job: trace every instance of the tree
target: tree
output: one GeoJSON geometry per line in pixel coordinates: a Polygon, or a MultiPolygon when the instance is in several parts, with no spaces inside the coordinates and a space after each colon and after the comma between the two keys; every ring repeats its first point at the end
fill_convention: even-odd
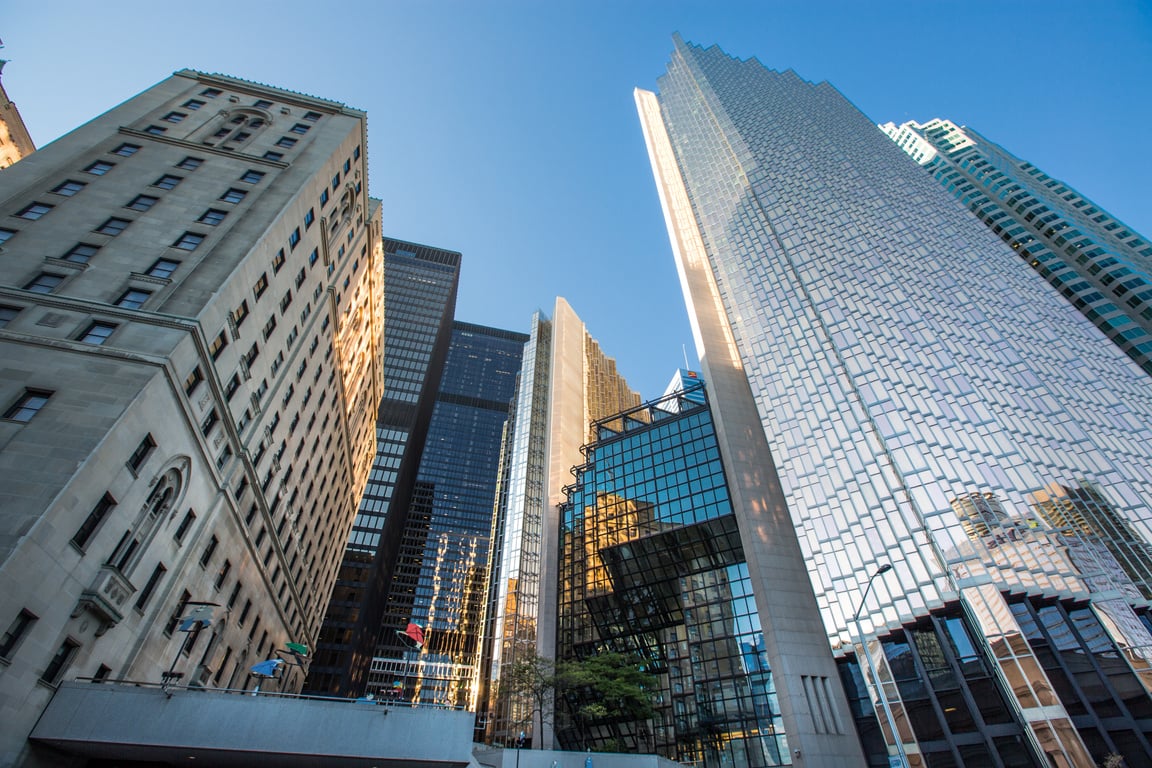
{"type": "Polygon", "coordinates": [[[569,662],[562,665],[556,677],[557,687],[563,691],[571,713],[577,721],[582,739],[586,737],[588,724],[598,722],[635,722],[638,734],[647,734],[647,722],[655,712],[653,699],[657,684],[656,676],[648,670],[644,660],[635,655],[615,652],[606,652],[577,661],[569,662]]]}
{"type": "Polygon", "coordinates": [[[516,727],[522,731],[531,733],[532,720],[538,716],[542,725],[550,723],[554,699],[559,680],[556,665],[552,660],[532,652],[520,661],[502,667],[499,682],[501,697],[505,701],[516,727]]]}

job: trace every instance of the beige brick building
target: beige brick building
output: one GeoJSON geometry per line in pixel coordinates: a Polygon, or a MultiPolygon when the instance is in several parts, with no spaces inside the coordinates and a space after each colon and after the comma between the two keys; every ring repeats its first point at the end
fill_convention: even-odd
{"type": "MultiPolygon", "coordinates": [[[[30,135],[16,106],[9,98],[6,91],[0,81],[0,169],[6,168],[36,150],[30,135]]],[[[0,73],[7,62],[0,58],[0,73]]]]}
{"type": "MultiPolygon", "coordinates": [[[[179,683],[225,688],[250,686],[246,670],[289,642],[313,645],[374,451],[376,406],[382,395],[382,261],[378,202],[368,199],[365,114],[342,104],[232,78],[182,70],[0,173],[0,723],[0,766],[36,755],[25,738],[60,680],[82,677],[159,681],[169,667],[182,674],[179,683]],[[186,645],[176,622],[191,611],[188,602],[216,602],[214,623],[186,645]]],[[[294,668],[277,685],[297,690],[304,676],[294,668]]]]}

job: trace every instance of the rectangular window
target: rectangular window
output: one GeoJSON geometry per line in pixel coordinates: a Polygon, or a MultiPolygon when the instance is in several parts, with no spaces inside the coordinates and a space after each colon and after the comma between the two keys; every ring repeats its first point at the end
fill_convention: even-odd
{"type": "Polygon", "coordinates": [[[182,107],[187,109],[193,111],[197,110],[204,106],[206,102],[198,99],[190,99],[183,104],[182,107]]]}
{"type": "Polygon", "coordinates": [[[80,646],[78,642],[68,637],[63,642],[54,655],[40,678],[42,682],[55,686],[66,672],[80,646]]]}
{"type": "Polygon", "coordinates": [[[171,111],[163,116],[161,119],[171,123],[178,123],[184,120],[187,116],[187,114],[176,111],[171,111]]]}
{"type": "Polygon", "coordinates": [[[359,160],[361,152],[359,146],[354,147],[353,158],[355,160],[359,160]]]}
{"type": "Polygon", "coordinates": [[[302,135],[308,132],[310,126],[301,123],[297,123],[289,129],[291,132],[302,135]]]}
{"type": "Polygon", "coordinates": [[[174,533],[174,540],[178,543],[182,543],[188,532],[196,520],[196,515],[192,509],[188,509],[185,515],[174,533]]]}
{"type": "Polygon", "coordinates": [[[0,245],[2,245],[18,233],[14,230],[4,228],[0,228],[0,245]]]}
{"type": "Polygon", "coordinates": [[[144,129],[144,132],[153,135],[161,135],[168,130],[164,127],[152,124],[148,126],[144,129]]]}
{"type": "Polygon", "coordinates": [[[223,93],[220,89],[209,87],[201,91],[199,95],[209,98],[215,98],[223,93]]]}
{"type": "Polygon", "coordinates": [[[223,470],[224,466],[229,462],[233,455],[232,449],[229,445],[225,445],[224,449],[221,451],[216,460],[216,464],[219,470],[223,470]]]}
{"type": "Polygon", "coordinates": [[[20,308],[18,307],[7,305],[0,305],[0,329],[6,326],[20,313],[20,308]]]}
{"type": "Polygon", "coordinates": [[[26,423],[44,407],[53,393],[47,390],[25,389],[24,394],[4,412],[3,419],[18,422],[26,423]]]}
{"type": "Polygon", "coordinates": [[[174,176],[176,175],[165,174],[155,181],[152,186],[167,190],[170,190],[174,188],[182,181],[182,177],[174,176]]]}
{"type": "Polygon", "coordinates": [[[187,170],[195,170],[201,166],[204,161],[200,158],[189,156],[178,162],[175,167],[187,170]]]}
{"type": "Polygon", "coordinates": [[[314,222],[315,219],[314,210],[310,208],[305,215],[304,221],[306,229],[310,228],[314,222]]]}
{"type": "MultiPolygon", "coordinates": [[[[122,143],[110,153],[121,156],[128,157],[133,155],[140,150],[141,146],[129,143],[122,143]]],[[[90,173],[93,172],[89,170],[90,173]]]]}
{"type": "Polygon", "coordinates": [[[308,111],[303,115],[303,119],[307,120],[311,122],[315,122],[320,119],[321,115],[320,113],[313,111],[308,111]]]}
{"type": "Polygon", "coordinates": [[[321,194],[320,199],[321,208],[322,207],[327,204],[330,198],[328,190],[324,189],[321,194]]]}
{"type": "Polygon", "coordinates": [[[262,333],[264,340],[267,341],[276,328],[277,322],[276,316],[273,313],[269,318],[264,327],[262,333]]]}
{"type": "Polygon", "coordinates": [[[242,610],[238,619],[238,626],[243,626],[249,615],[252,605],[251,599],[246,600],[244,607],[242,610]]]}
{"type": "Polygon", "coordinates": [[[243,356],[244,361],[250,369],[252,365],[258,357],[259,351],[258,343],[254,342],[250,348],[243,356]]]}
{"type": "Polygon", "coordinates": [[[184,590],[175,608],[168,618],[163,631],[165,635],[170,637],[179,625],[184,616],[184,612],[191,598],[191,594],[188,590],[184,590]]]}
{"type": "Polygon", "coordinates": [[[260,109],[267,109],[273,106],[273,102],[266,100],[261,99],[254,102],[253,107],[260,109]]]}
{"type": "Polygon", "coordinates": [[[116,164],[103,161],[97,161],[87,166],[84,170],[89,174],[101,176],[106,174],[112,170],[116,164]]]}
{"type": "Polygon", "coordinates": [[[232,566],[230,561],[226,559],[217,574],[214,584],[216,590],[219,590],[223,585],[230,572],[232,566]]]}
{"type": "Polygon", "coordinates": [[[139,289],[128,289],[116,300],[115,304],[121,307],[135,309],[142,307],[151,296],[153,292],[139,289]]]}
{"type": "Polygon", "coordinates": [[[318,259],[318,249],[314,249],[309,256],[308,262],[310,266],[314,265],[318,259]]]}
{"type": "Polygon", "coordinates": [[[239,374],[234,374],[225,386],[225,392],[226,400],[230,403],[240,386],[240,379],[239,374]]]}
{"type": "Polygon", "coordinates": [[[162,258],[156,260],[146,272],[148,276],[164,279],[169,279],[179,267],[181,262],[169,259],[162,258]]]}
{"type": "Polygon", "coordinates": [[[133,200],[128,203],[125,207],[133,210],[142,212],[147,211],[159,201],[159,198],[147,195],[138,195],[133,200]]]}
{"type": "Polygon", "coordinates": [[[277,161],[281,161],[284,156],[283,153],[274,151],[268,151],[264,153],[263,158],[268,160],[277,161]]]}
{"type": "Polygon", "coordinates": [[[137,611],[143,611],[167,569],[163,563],[158,563],[155,567],[144,587],[141,591],[135,604],[137,611]]]}
{"type": "Polygon", "coordinates": [[[235,204],[241,202],[246,197],[247,193],[245,190],[230,188],[219,198],[222,201],[235,204]]]}
{"type": "Polygon", "coordinates": [[[214,361],[218,359],[223,350],[227,347],[228,341],[225,332],[222,330],[209,346],[209,350],[210,355],[214,361]]]}
{"type": "Polygon", "coordinates": [[[197,220],[200,222],[208,225],[215,226],[221,223],[227,215],[227,212],[219,209],[209,209],[197,220]]]}
{"type": "Polygon", "coordinates": [[[206,235],[192,232],[184,232],[177,240],[172,243],[172,247],[188,251],[193,251],[206,239],[206,235]]]}
{"type": "Polygon", "coordinates": [[[99,246],[86,243],[76,243],[69,251],[62,255],[61,259],[76,263],[85,264],[89,262],[99,249],[99,246]]]}
{"type": "Polygon", "coordinates": [[[129,458],[126,465],[135,473],[145,462],[157,445],[152,435],[149,432],[141,441],[129,458]]]}
{"type": "Polygon", "coordinates": [[[123,232],[131,222],[127,220],[115,217],[111,217],[98,227],[94,232],[111,236],[116,236],[123,232]]]}
{"type": "Polygon", "coordinates": [[[350,160],[346,160],[343,166],[343,170],[346,175],[350,172],[351,164],[350,160]]]}
{"type": "Polygon", "coordinates": [[[298,273],[295,279],[295,285],[298,290],[305,280],[306,276],[306,268],[302,267],[298,273]]]}
{"type": "Polygon", "coordinates": [[[246,320],[250,313],[247,300],[243,300],[239,306],[233,312],[233,320],[238,328],[246,320]]]}
{"type": "Polygon", "coordinates": [[[201,368],[197,365],[184,381],[184,390],[189,398],[195,390],[204,380],[204,376],[201,368]]]}
{"type": "Polygon", "coordinates": [[[290,235],[289,240],[290,248],[293,249],[298,245],[301,239],[300,229],[296,227],[290,235]]]}
{"type": "Polygon", "coordinates": [[[113,323],[96,321],[91,323],[78,339],[81,342],[96,345],[101,345],[108,339],[118,326],[113,323]]]}
{"type": "Polygon", "coordinates": [[[65,279],[63,275],[42,272],[30,282],[24,285],[24,289],[35,293],[48,294],[52,293],[65,279]]]}
{"type": "Polygon", "coordinates": [[[21,609],[21,611],[9,626],[6,632],[0,638],[0,657],[10,658],[33,624],[37,621],[38,617],[26,609],[21,609]]]}
{"type": "Polygon", "coordinates": [[[90,512],[71,540],[72,544],[83,551],[92,536],[99,528],[108,514],[116,505],[116,501],[107,491],[90,512]]]}
{"type": "Polygon", "coordinates": [[[215,408],[212,408],[202,422],[200,427],[202,434],[206,437],[209,435],[213,428],[220,420],[218,412],[215,408]]]}
{"type": "Polygon", "coordinates": [[[272,263],[274,274],[279,272],[279,271],[283,266],[286,260],[284,249],[280,249],[277,254],[272,263]]]}
{"type": "Polygon", "coordinates": [[[284,295],[280,303],[280,309],[282,314],[286,312],[287,308],[290,306],[292,299],[292,291],[288,290],[284,295]]]}
{"type": "Polygon", "coordinates": [[[265,174],[265,173],[250,169],[243,174],[240,178],[240,182],[255,184],[261,181],[265,174]]]}
{"type": "Polygon", "coordinates": [[[21,209],[16,216],[30,220],[36,220],[42,217],[52,210],[54,206],[38,202],[34,202],[21,209]]]}
{"type": "Polygon", "coordinates": [[[82,190],[87,184],[73,180],[67,180],[53,189],[52,192],[63,196],[73,196],[82,190]]]}
{"type": "Polygon", "coordinates": [[[269,282],[266,273],[262,273],[260,277],[253,286],[253,291],[255,299],[258,300],[268,288],[269,282]]]}
{"type": "Polygon", "coordinates": [[[274,145],[283,148],[291,148],[297,143],[296,139],[290,137],[284,136],[279,139],[274,145]]]}
{"type": "Polygon", "coordinates": [[[205,567],[211,560],[219,544],[218,538],[214,535],[213,535],[204,550],[200,558],[199,562],[202,567],[205,567]]]}

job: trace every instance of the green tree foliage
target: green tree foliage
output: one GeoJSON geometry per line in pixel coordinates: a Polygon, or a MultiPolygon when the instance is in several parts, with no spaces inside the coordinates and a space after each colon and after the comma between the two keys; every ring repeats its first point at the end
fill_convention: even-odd
{"type": "Polygon", "coordinates": [[[653,696],[656,686],[655,676],[646,669],[642,661],[633,655],[609,652],[564,664],[559,675],[559,684],[563,689],[576,691],[581,704],[577,711],[580,716],[589,720],[648,720],[654,713],[653,696]]]}

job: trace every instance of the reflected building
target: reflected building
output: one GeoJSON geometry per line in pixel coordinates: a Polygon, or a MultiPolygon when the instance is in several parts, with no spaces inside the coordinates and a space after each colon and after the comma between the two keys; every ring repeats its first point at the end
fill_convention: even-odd
{"type": "Polygon", "coordinates": [[[1020,259],[1034,269],[1147,372],[1152,375],[1152,243],[1069,186],[1014,155],[969,127],[959,126],[948,120],[934,119],[922,124],[911,120],[899,126],[889,122],[879,127],[1015,252],[1020,259]]]}
{"type": "Polygon", "coordinates": [[[474,710],[491,530],[502,436],[528,335],[456,321],[452,326],[451,340],[432,415],[395,570],[384,611],[382,630],[369,678],[368,691],[381,700],[404,700],[474,710]],[[415,650],[402,642],[394,630],[403,629],[410,620],[424,629],[424,647],[415,650]]]}
{"type": "Polygon", "coordinates": [[[384,314],[383,395],[376,408],[375,459],[345,547],[343,559],[305,688],[307,692],[342,696],[363,695],[381,634],[395,628],[383,626],[386,604],[401,553],[401,544],[416,534],[405,530],[427,529],[431,513],[430,491],[416,480],[450,343],[461,257],[460,253],[385,237],[383,241],[385,283],[384,314]]]}
{"type": "MultiPolygon", "coordinates": [[[[1133,765],[1151,764],[1147,606],[1123,563],[1142,559],[1135,549],[1113,551],[1106,537],[1065,536],[1071,511],[1055,487],[1093,489],[1090,495],[1068,494],[1117,539],[1147,542],[1152,514],[1152,395],[1144,370],[1007,245],[920,168],[828,83],[814,83],[678,39],[658,94],[637,91],[638,107],[709,390],[720,448],[734,503],[749,471],[739,460],[755,456],[755,467],[775,467],[778,494],[746,521],[776,545],[790,535],[761,521],[786,508],[807,568],[827,643],[838,652],[847,701],[833,697],[831,707],[851,706],[868,759],[874,766],[1035,765],[1093,766],[1116,753],[1133,765]]],[[[797,659],[771,644],[777,625],[764,605],[760,617],[789,745],[814,766],[808,744],[821,743],[797,659]]],[[[750,565],[760,557],[744,540],[750,565]]]]}
{"type": "Polygon", "coordinates": [[[501,668],[538,657],[555,658],[558,564],[556,547],[547,543],[559,540],[559,511],[564,487],[572,481],[571,468],[582,463],[580,447],[592,438],[591,423],[640,404],[640,399],[617,371],[614,359],[605,355],[567,301],[558,297],[551,318],[539,312],[534,316],[503,441],[499,482],[492,528],[492,547],[478,707],[478,738],[490,743],[514,744],[523,732],[526,745],[548,748],[554,741],[549,717],[542,721],[531,700],[500,689],[501,668]]]}
{"type": "Polygon", "coordinates": [[[636,656],[658,681],[655,716],[647,721],[584,714],[591,703],[579,689],[561,693],[556,729],[563,748],[657,753],[686,765],[747,767],[789,764],[790,757],[748,566],[703,383],[695,372],[680,372],[686,388],[595,424],[596,438],[584,447],[584,458],[561,512],[558,659],[576,660],[607,651],[636,656]]]}

